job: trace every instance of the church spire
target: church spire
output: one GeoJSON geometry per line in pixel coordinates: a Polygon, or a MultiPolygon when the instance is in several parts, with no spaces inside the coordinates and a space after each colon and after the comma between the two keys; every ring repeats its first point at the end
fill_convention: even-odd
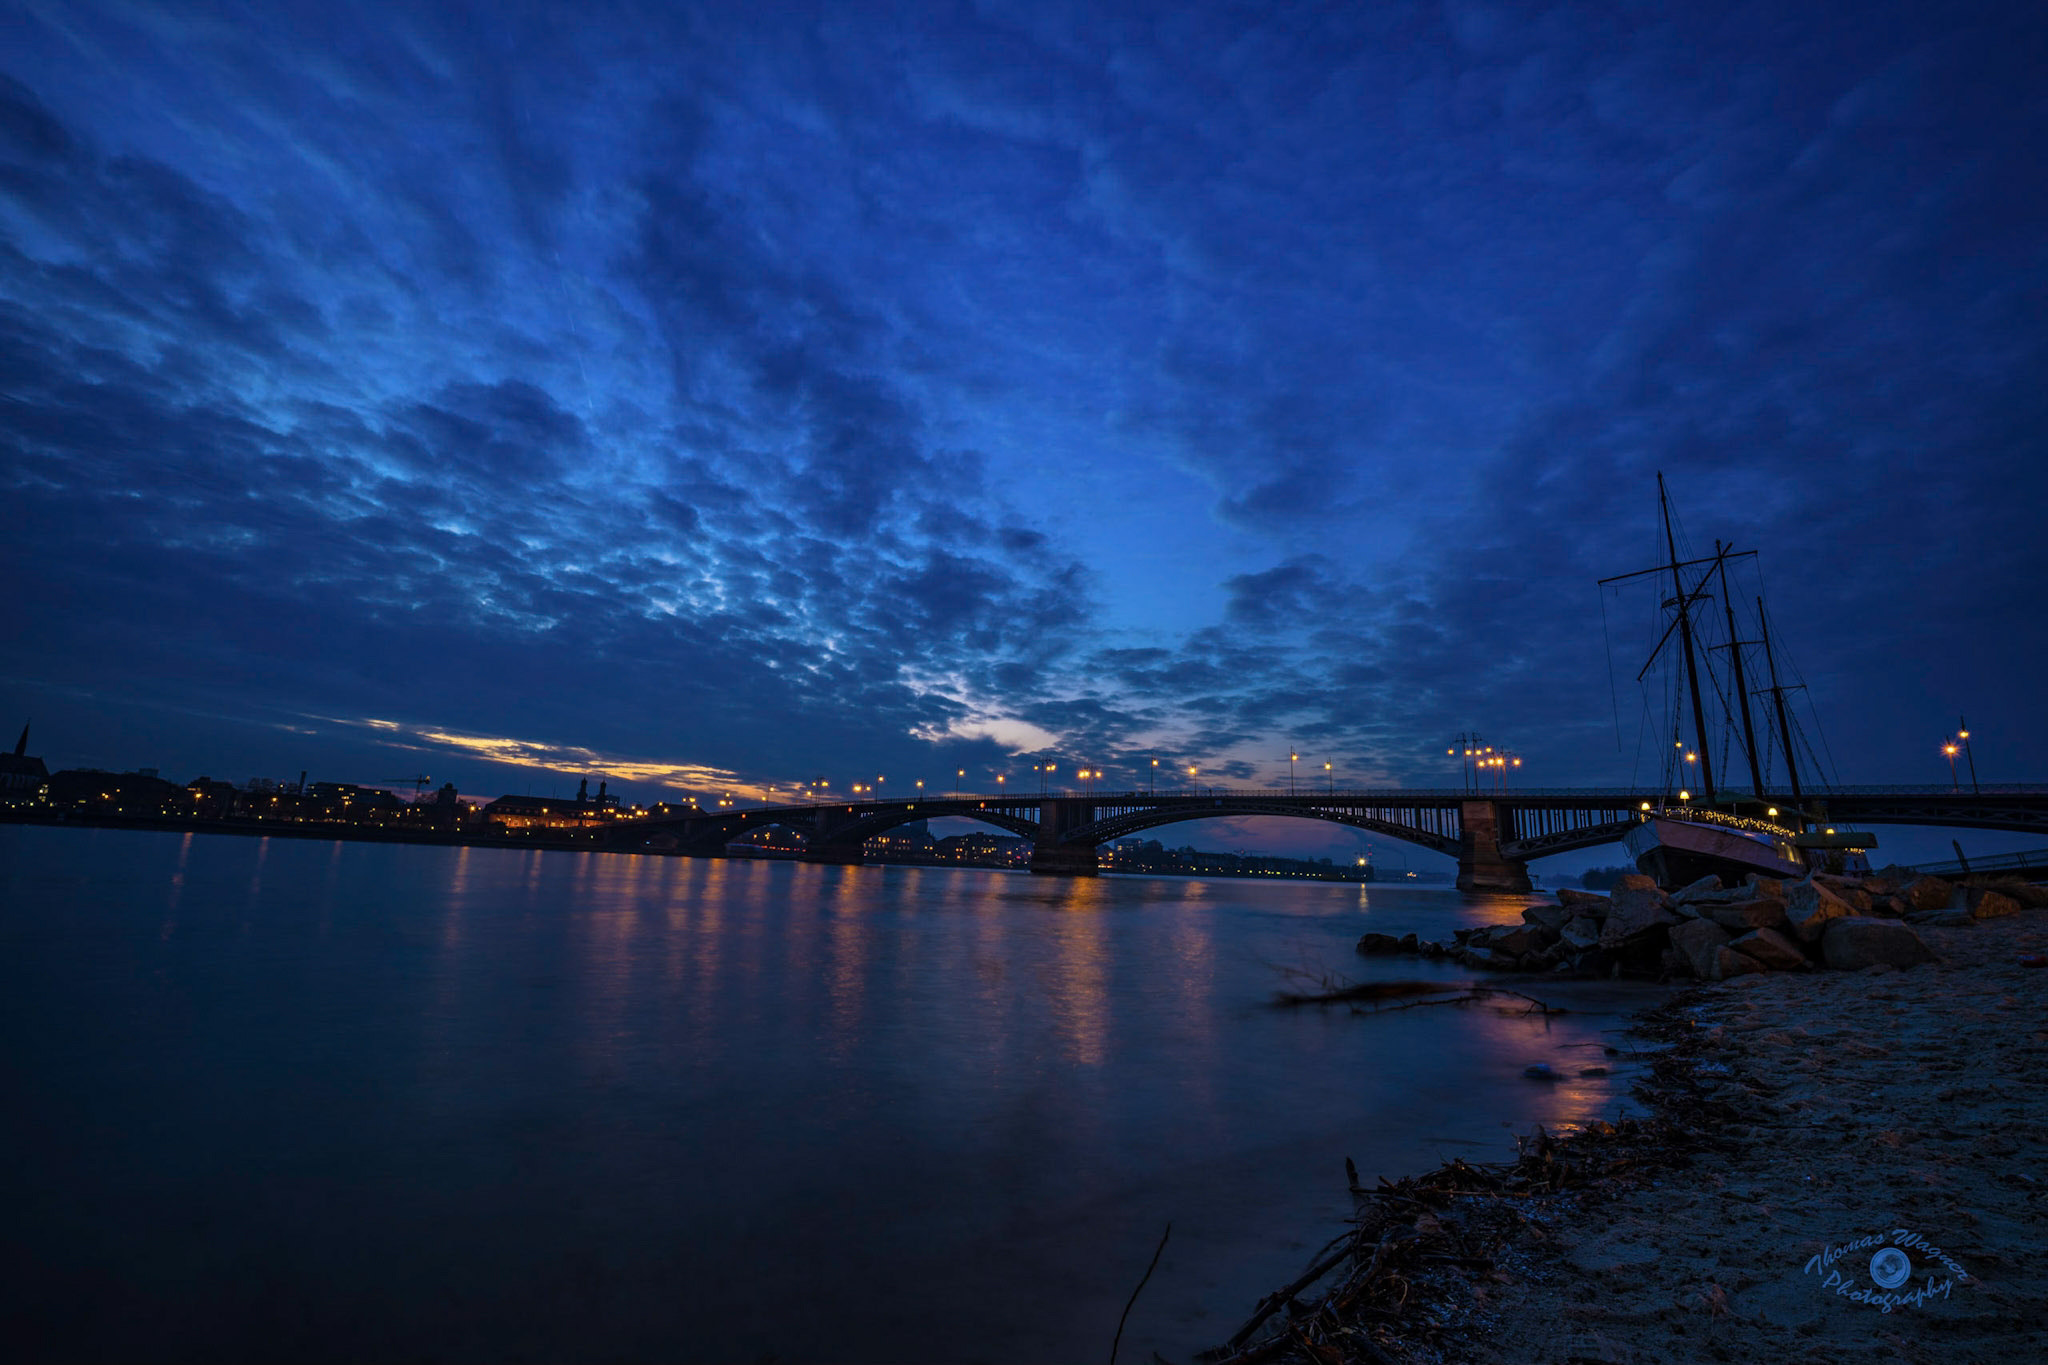
{"type": "Polygon", "coordinates": [[[31,721],[25,723],[13,751],[14,756],[25,756],[26,746],[29,736],[31,721]]]}

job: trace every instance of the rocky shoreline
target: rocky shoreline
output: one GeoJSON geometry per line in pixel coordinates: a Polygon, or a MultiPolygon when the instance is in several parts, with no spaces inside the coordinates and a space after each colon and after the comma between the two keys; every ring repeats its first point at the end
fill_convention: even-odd
{"type": "MultiPolygon", "coordinates": [[[[2045,899],[2040,890],[1982,883],[1951,892],[1939,912],[1876,913],[1883,875],[1849,888],[1873,897],[1871,912],[1838,893],[1812,937],[1762,924],[1794,944],[1806,968],[1736,970],[1702,982],[1635,1020],[1637,1096],[1649,1115],[1519,1139],[1511,1162],[1452,1162],[1423,1176],[1353,1183],[1355,1219],[1300,1280],[1275,1292],[1212,1362],[1652,1364],[1656,1362],[1909,1361],[1940,1365],[2003,1365],[2048,1355],[2048,979],[2048,912],[2018,902],[2045,899]],[[1925,957],[1903,968],[1886,961],[1828,971],[1830,924],[1857,919],[1909,924],[1925,957]]],[[[1614,959],[1663,972],[1675,930],[1701,921],[1730,933],[1705,962],[1713,970],[1740,934],[1709,914],[1684,915],[1670,896],[1663,945],[1614,959]]],[[[1739,906],[1766,898],[1712,900],[1692,888],[1685,906],[1739,906]]]]}
{"type": "Polygon", "coordinates": [[[1817,873],[1796,881],[1755,876],[1731,887],[1712,875],[1668,893],[1646,875],[1623,876],[1610,896],[1568,889],[1557,892],[1557,902],[1525,908],[1521,923],[1458,931],[1451,945],[1369,932],[1356,945],[1362,955],[1407,954],[1485,969],[1568,974],[1721,980],[1756,972],[1801,971],[1816,967],[1853,971],[1875,966],[1902,968],[1933,960],[1921,929],[1962,927],[2048,905],[2048,891],[2018,881],[1957,883],[1896,868],[1862,878],[1817,873]]]}

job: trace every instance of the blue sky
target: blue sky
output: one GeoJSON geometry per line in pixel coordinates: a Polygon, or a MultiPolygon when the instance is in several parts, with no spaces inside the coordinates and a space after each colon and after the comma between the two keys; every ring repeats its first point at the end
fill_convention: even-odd
{"type": "Polygon", "coordinates": [[[1447,783],[1450,737],[1475,728],[1524,754],[1529,782],[1608,783],[1646,777],[1635,667],[1656,630],[1652,601],[1609,602],[1610,675],[1596,579],[1652,562],[1656,471],[1667,473],[1693,543],[1751,546],[1844,781],[1941,780],[1938,742],[1968,711],[1986,780],[2040,776],[2048,282],[2048,38],[2038,6],[790,6],[61,5],[0,6],[0,484],[7,504],[0,696],[55,763],[368,780],[421,770],[483,794],[607,774],[631,794],[1021,771],[1042,760],[1131,774],[1157,756],[1241,783],[1283,781],[1289,744],[1353,782],[1447,783]]]}

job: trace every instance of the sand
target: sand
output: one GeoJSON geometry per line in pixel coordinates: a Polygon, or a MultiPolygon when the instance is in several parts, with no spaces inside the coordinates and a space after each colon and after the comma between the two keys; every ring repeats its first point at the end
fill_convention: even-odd
{"type": "Polygon", "coordinates": [[[2048,911],[2032,910],[1970,926],[1922,932],[1941,960],[1907,970],[1750,975],[1688,991],[1643,1020],[1643,1032],[1668,1044],[1643,1095],[1656,1118],[1634,1130],[1581,1133],[1492,1180],[1442,1173],[1359,1199],[1366,1241],[1419,1250],[1363,1290],[1363,1256],[1298,1296],[1287,1338],[1256,1338],[1245,1359],[1487,1362],[1920,1361],[1951,1365],[2048,1361],[2048,973],[2019,965],[2022,956],[2048,953],[2048,911]],[[1872,1276],[1904,1265],[1911,1277],[1887,1292],[1872,1276]]]}

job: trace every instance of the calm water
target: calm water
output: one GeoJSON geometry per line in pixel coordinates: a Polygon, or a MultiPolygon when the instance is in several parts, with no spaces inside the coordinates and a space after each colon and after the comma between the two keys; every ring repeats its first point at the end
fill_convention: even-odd
{"type": "Polygon", "coordinates": [[[1629,1076],[1545,1086],[1519,1076],[1530,1061],[1587,1066],[1641,990],[1545,987],[1583,1012],[1551,1020],[1445,1007],[1378,1016],[1267,1007],[1283,968],[1464,979],[1462,970],[1351,954],[1362,930],[1434,934],[1516,915],[1522,903],[1403,888],[1121,878],[1069,881],[973,870],[853,868],[0,826],[0,1012],[8,1071],[0,1181],[13,1271],[0,1285],[11,1346],[65,1359],[1066,1361],[1104,1358],[1120,1310],[1169,1218],[1173,1238],[1126,1331],[1123,1359],[1186,1358],[1232,1331],[1260,1295],[1291,1277],[1348,1211],[1343,1157],[1371,1178],[1507,1150],[1507,1131],[1616,1111],[1629,1076]]]}

